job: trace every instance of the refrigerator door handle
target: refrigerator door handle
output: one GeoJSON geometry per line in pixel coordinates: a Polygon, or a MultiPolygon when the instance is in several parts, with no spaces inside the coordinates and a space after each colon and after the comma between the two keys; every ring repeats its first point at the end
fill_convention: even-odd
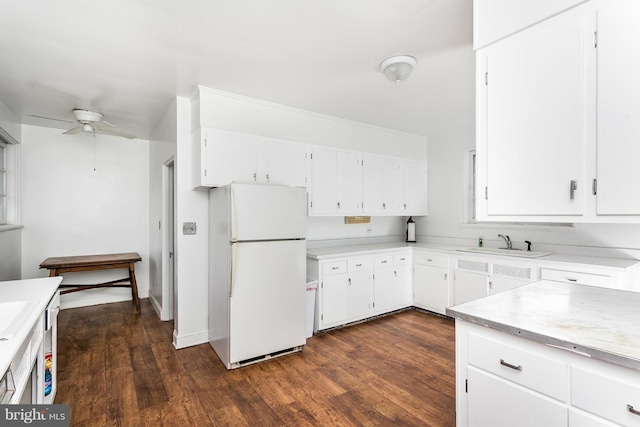
{"type": "Polygon", "coordinates": [[[231,243],[231,276],[230,281],[229,298],[233,297],[233,292],[235,283],[236,271],[237,257],[238,245],[237,243],[233,243],[232,245],[231,243]]]}

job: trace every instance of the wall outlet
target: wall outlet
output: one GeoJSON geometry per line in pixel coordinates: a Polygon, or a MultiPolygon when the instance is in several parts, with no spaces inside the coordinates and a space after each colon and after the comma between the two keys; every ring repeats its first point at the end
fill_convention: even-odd
{"type": "Polygon", "coordinates": [[[184,222],[183,225],[183,235],[195,235],[196,233],[196,223],[194,222],[184,222]]]}

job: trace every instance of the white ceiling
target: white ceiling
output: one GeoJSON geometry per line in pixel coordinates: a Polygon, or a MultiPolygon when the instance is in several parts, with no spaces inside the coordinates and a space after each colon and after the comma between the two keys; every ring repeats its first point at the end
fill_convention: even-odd
{"type": "Polygon", "coordinates": [[[442,58],[443,52],[466,49],[471,57],[472,0],[59,0],[1,0],[0,5],[0,98],[24,123],[65,128],[66,124],[29,117],[35,115],[73,120],[71,109],[82,108],[103,112],[105,120],[118,125],[119,130],[147,139],[175,96],[191,96],[196,84],[334,116],[425,135],[448,114],[455,114],[457,106],[447,99],[457,83],[453,79],[444,89],[441,76],[456,75],[442,58]],[[379,64],[388,57],[403,54],[415,56],[419,64],[409,79],[401,85],[392,84],[378,70],[379,64]]]}

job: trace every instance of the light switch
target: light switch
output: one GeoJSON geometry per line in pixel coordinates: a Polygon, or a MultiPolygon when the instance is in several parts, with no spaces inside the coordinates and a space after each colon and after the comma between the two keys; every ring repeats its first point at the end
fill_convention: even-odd
{"type": "Polygon", "coordinates": [[[196,223],[194,222],[184,222],[183,225],[183,234],[186,235],[195,235],[196,233],[196,223]]]}

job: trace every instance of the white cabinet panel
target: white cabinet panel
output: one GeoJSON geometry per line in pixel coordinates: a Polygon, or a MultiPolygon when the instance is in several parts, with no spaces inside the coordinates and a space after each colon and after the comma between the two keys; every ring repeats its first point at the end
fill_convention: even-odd
{"type": "Polygon", "coordinates": [[[427,174],[426,163],[422,162],[402,160],[402,175],[403,203],[402,207],[404,215],[427,215],[427,174]]]}
{"type": "MultiPolygon", "coordinates": [[[[579,215],[583,214],[584,164],[583,160],[588,128],[587,98],[594,90],[594,79],[590,76],[595,58],[588,36],[594,27],[594,13],[579,13],[574,9],[501,41],[483,50],[481,62],[485,68],[479,67],[479,79],[483,84],[479,91],[479,108],[486,111],[486,135],[480,135],[486,142],[478,154],[486,163],[488,195],[486,210],[487,215],[579,215]],[[570,190],[573,180],[577,187],[575,191],[570,190]]],[[[485,195],[485,188],[480,188],[478,194],[485,195]]]]}
{"type": "Polygon", "coordinates": [[[597,128],[597,215],[640,215],[640,168],[637,163],[640,158],[640,82],[640,56],[636,54],[640,49],[640,3],[636,0],[618,0],[603,3],[598,13],[597,128]]]}
{"type": "Polygon", "coordinates": [[[320,306],[321,324],[325,327],[341,323],[348,317],[347,312],[348,312],[347,303],[348,275],[344,273],[333,275],[323,276],[321,285],[323,290],[319,293],[322,300],[320,306]]]}
{"type": "Polygon", "coordinates": [[[522,427],[554,427],[567,426],[567,407],[555,401],[511,383],[489,375],[480,370],[468,367],[468,427],[511,427],[515,426],[522,427]]]}
{"type": "Polygon", "coordinates": [[[365,154],[363,157],[363,212],[368,215],[375,215],[383,213],[382,205],[383,203],[383,197],[382,192],[383,188],[382,163],[382,157],[378,156],[365,154]]]}
{"type": "Polygon", "coordinates": [[[446,308],[450,306],[449,299],[449,270],[446,268],[416,264],[414,268],[414,305],[421,308],[436,312],[441,314],[445,314],[446,308]]]}
{"type": "Polygon", "coordinates": [[[342,151],[337,151],[337,186],[336,191],[337,209],[337,213],[341,215],[358,215],[362,213],[362,157],[361,153],[342,151]]]}
{"type": "Polygon", "coordinates": [[[336,149],[313,147],[312,159],[311,176],[312,180],[311,195],[311,213],[315,215],[331,214],[335,214],[337,209],[337,198],[336,194],[337,186],[337,154],[336,149]]]}
{"type": "Polygon", "coordinates": [[[306,171],[307,149],[305,145],[272,139],[268,139],[264,141],[262,153],[262,162],[261,169],[258,173],[258,181],[291,186],[306,186],[306,171]]]}
{"type": "Polygon", "coordinates": [[[215,130],[205,130],[203,137],[205,141],[205,154],[204,184],[211,186],[219,186],[226,185],[234,181],[245,182],[254,182],[257,169],[257,149],[262,142],[260,138],[255,136],[215,130]]]}
{"type": "Polygon", "coordinates": [[[401,214],[403,210],[402,208],[402,164],[400,159],[394,158],[382,157],[382,213],[391,215],[396,214],[401,214]]]}

